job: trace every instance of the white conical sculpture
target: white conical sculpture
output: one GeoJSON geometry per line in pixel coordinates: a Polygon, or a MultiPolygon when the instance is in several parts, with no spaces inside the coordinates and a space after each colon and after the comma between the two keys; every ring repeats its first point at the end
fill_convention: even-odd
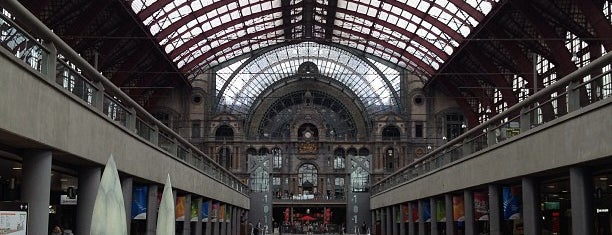
{"type": "Polygon", "coordinates": [[[174,235],[175,231],[175,216],[174,197],[172,193],[172,188],[169,173],[164,187],[164,188],[158,213],[156,233],[158,235],[174,235]]]}
{"type": "Polygon", "coordinates": [[[90,233],[92,235],[127,235],[127,224],[124,200],[116,165],[113,156],[111,155],[108,160],[102,175],[101,181],[99,186],[95,201],[92,216],[92,221],[90,233]]]}

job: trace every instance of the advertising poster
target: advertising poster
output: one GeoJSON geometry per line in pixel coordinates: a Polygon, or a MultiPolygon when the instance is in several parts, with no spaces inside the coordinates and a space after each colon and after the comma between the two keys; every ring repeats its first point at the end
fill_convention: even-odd
{"type": "Polygon", "coordinates": [[[190,221],[197,221],[197,217],[198,217],[197,213],[198,209],[198,204],[194,202],[194,203],[191,204],[190,219],[190,221]]]}
{"type": "Polygon", "coordinates": [[[424,200],[422,203],[423,214],[423,218],[425,222],[431,222],[431,205],[429,200],[424,200]]]}
{"type": "Polygon", "coordinates": [[[207,221],[209,216],[209,201],[204,201],[202,202],[201,213],[202,221],[207,221]]]}
{"type": "Polygon", "coordinates": [[[474,211],[475,219],[478,220],[485,221],[483,220],[488,220],[488,196],[486,193],[482,192],[474,192],[474,211]]]}
{"type": "Polygon", "coordinates": [[[401,204],[401,208],[403,219],[402,221],[405,222],[409,222],[409,209],[408,204],[401,204]]]}
{"type": "Polygon", "coordinates": [[[409,204],[412,210],[413,222],[418,222],[419,220],[419,212],[418,205],[415,203],[411,203],[409,204]]]}
{"type": "Polygon", "coordinates": [[[231,215],[232,217],[231,210],[227,207],[226,206],[225,213],[225,221],[227,222],[231,222],[231,215]]]}
{"type": "Polygon", "coordinates": [[[224,204],[219,206],[218,215],[218,221],[223,222],[225,218],[225,213],[226,205],[224,204]]]}
{"type": "Polygon", "coordinates": [[[176,221],[184,221],[185,209],[185,198],[184,196],[180,196],[178,197],[177,197],[175,205],[175,215],[176,221]]]}
{"type": "Polygon", "coordinates": [[[218,213],[219,209],[219,205],[218,203],[214,203],[213,202],[212,207],[210,211],[210,214],[209,214],[211,221],[216,222],[217,220],[218,213]]]}
{"type": "Polygon", "coordinates": [[[502,187],[503,199],[503,214],[504,220],[512,220],[519,219],[520,215],[521,203],[522,203],[521,198],[522,191],[520,186],[516,186],[512,187],[502,187]]]}
{"type": "Polygon", "coordinates": [[[438,222],[445,222],[446,220],[446,210],[444,201],[440,200],[436,200],[436,218],[438,222]]]}
{"type": "Polygon", "coordinates": [[[138,185],[134,185],[133,188],[132,200],[131,211],[131,217],[132,219],[141,220],[146,220],[147,205],[148,191],[148,187],[146,186],[138,185]]]}
{"type": "Polygon", "coordinates": [[[0,234],[21,235],[27,235],[27,219],[28,203],[8,202],[0,202],[0,234]]]}
{"type": "Polygon", "coordinates": [[[453,220],[456,221],[464,221],[464,198],[461,196],[453,196],[453,220]]]}

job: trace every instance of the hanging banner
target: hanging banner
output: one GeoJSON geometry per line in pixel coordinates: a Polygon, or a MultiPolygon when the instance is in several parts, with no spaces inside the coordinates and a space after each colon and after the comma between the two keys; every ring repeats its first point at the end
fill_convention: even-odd
{"type": "Polygon", "coordinates": [[[482,192],[474,192],[474,211],[475,219],[480,221],[484,221],[489,220],[488,211],[488,196],[486,193],[482,192]]]}
{"type": "Polygon", "coordinates": [[[401,204],[401,208],[403,219],[402,221],[405,222],[409,222],[409,209],[408,204],[401,204]]]}
{"type": "Polygon", "coordinates": [[[204,201],[202,202],[201,213],[202,221],[208,221],[209,213],[209,201],[204,201]]]}
{"type": "Polygon", "coordinates": [[[423,220],[426,222],[431,222],[431,204],[429,200],[426,200],[422,202],[423,216],[423,220]]]}
{"type": "Polygon", "coordinates": [[[133,187],[132,198],[131,213],[131,217],[132,219],[141,220],[146,220],[147,205],[148,191],[148,187],[146,186],[134,185],[133,187]]]}
{"type": "Polygon", "coordinates": [[[231,218],[232,214],[230,208],[226,206],[225,209],[225,221],[227,222],[231,222],[231,218]]]}
{"type": "Polygon", "coordinates": [[[456,221],[463,221],[465,220],[464,215],[464,198],[461,196],[453,196],[453,220],[456,221]]]}
{"type": "Polygon", "coordinates": [[[195,221],[197,222],[198,205],[197,202],[192,202],[191,206],[190,215],[190,221],[195,221]]]}
{"type": "Polygon", "coordinates": [[[224,204],[219,206],[218,215],[218,221],[220,222],[224,222],[225,218],[225,213],[226,205],[224,204]]]}
{"type": "Polygon", "coordinates": [[[175,205],[175,220],[178,221],[184,221],[185,209],[185,198],[184,196],[180,196],[178,197],[177,197],[175,205]]]}
{"type": "Polygon", "coordinates": [[[521,203],[522,203],[521,198],[522,191],[520,186],[516,186],[512,187],[502,187],[503,199],[503,208],[504,220],[512,220],[519,219],[520,215],[521,203]]]}
{"type": "Polygon", "coordinates": [[[443,200],[436,200],[436,218],[438,222],[445,222],[446,220],[446,211],[445,204],[443,200]]]}
{"type": "Polygon", "coordinates": [[[419,220],[419,215],[418,204],[416,203],[410,203],[410,206],[412,210],[413,222],[418,222],[419,220]]]}
{"type": "Polygon", "coordinates": [[[219,204],[217,203],[213,203],[212,206],[210,213],[210,217],[212,222],[214,222],[218,221],[219,204]]]}

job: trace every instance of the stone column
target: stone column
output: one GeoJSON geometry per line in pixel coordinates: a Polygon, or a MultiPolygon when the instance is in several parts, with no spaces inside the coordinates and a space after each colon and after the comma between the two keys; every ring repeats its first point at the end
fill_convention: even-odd
{"type": "Polygon", "coordinates": [[[396,217],[397,219],[397,206],[395,205],[394,204],[391,208],[392,211],[391,215],[392,215],[391,219],[392,229],[392,234],[394,235],[398,235],[399,231],[398,232],[397,222],[396,217]]]}
{"type": "Polygon", "coordinates": [[[593,184],[592,177],[587,169],[580,167],[572,167],[570,170],[570,192],[571,196],[572,230],[572,234],[582,234],[589,235],[594,234],[593,223],[594,225],[593,211],[594,211],[592,203],[593,199],[593,184]]]}
{"type": "Polygon", "coordinates": [[[540,217],[539,208],[540,210],[538,196],[537,184],[532,178],[524,177],[522,179],[523,214],[524,222],[524,234],[535,235],[540,235],[541,231],[540,230],[539,221],[540,217]]]}
{"type": "Polygon", "coordinates": [[[28,204],[28,234],[49,234],[49,215],[50,193],[51,184],[50,183],[52,159],[52,151],[34,150],[26,150],[24,153],[22,168],[22,174],[23,180],[21,188],[21,199],[28,204]]]}
{"type": "Polygon", "coordinates": [[[500,190],[500,186],[492,184],[488,186],[489,204],[489,212],[490,234],[493,235],[501,235],[501,219],[502,211],[501,213],[500,190]]]}
{"type": "Polygon", "coordinates": [[[133,185],[133,178],[131,177],[123,177],[125,178],[121,179],[121,184],[125,206],[127,231],[129,235],[130,234],[131,228],[131,207],[132,203],[133,185]]]}
{"type": "Polygon", "coordinates": [[[78,199],[76,218],[76,225],[75,234],[90,234],[91,223],[98,223],[98,221],[92,221],[93,210],[98,189],[100,184],[102,171],[100,167],[84,167],[78,170],[78,199]]]}
{"type": "Polygon", "coordinates": [[[191,204],[192,196],[189,192],[185,195],[184,206],[185,209],[184,214],[183,234],[184,235],[190,235],[191,229],[191,225],[190,227],[191,221],[191,204]]]}
{"type": "Polygon", "coordinates": [[[430,198],[430,207],[431,221],[430,226],[431,224],[431,235],[437,235],[439,234],[438,230],[437,221],[437,206],[436,201],[434,197],[430,198]]]}
{"type": "Polygon", "coordinates": [[[464,196],[464,215],[465,221],[464,219],[465,227],[465,235],[476,235],[475,230],[475,224],[474,201],[474,197],[472,191],[468,190],[464,190],[463,192],[464,196]]]}
{"type": "Polygon", "coordinates": [[[453,206],[453,201],[452,194],[446,194],[445,197],[445,203],[446,231],[446,235],[453,235],[455,234],[454,229],[454,225],[453,206]]]}
{"type": "Polygon", "coordinates": [[[159,205],[158,200],[158,185],[152,184],[154,185],[149,185],[148,190],[147,210],[146,215],[146,234],[149,235],[156,235],[157,212],[158,210],[159,205]]]}
{"type": "Polygon", "coordinates": [[[418,209],[419,221],[418,225],[419,231],[418,235],[425,235],[425,228],[424,211],[424,205],[423,200],[418,200],[418,209]]]}
{"type": "Polygon", "coordinates": [[[201,207],[203,206],[202,201],[203,201],[202,197],[197,197],[195,200],[197,211],[197,221],[195,227],[195,234],[198,235],[202,235],[202,212],[201,212],[203,208],[201,207]]]}
{"type": "Polygon", "coordinates": [[[413,212],[412,202],[408,202],[407,207],[408,205],[408,221],[409,219],[408,230],[409,230],[408,233],[410,235],[416,235],[415,230],[415,226],[413,212]]]}
{"type": "Polygon", "coordinates": [[[385,234],[385,235],[389,233],[390,231],[387,230],[386,225],[387,220],[386,217],[386,212],[385,208],[379,208],[381,221],[381,234],[385,234]]]}
{"type": "Polygon", "coordinates": [[[404,204],[400,204],[399,211],[400,209],[400,211],[399,234],[401,235],[405,235],[406,233],[405,223],[404,216],[403,211],[404,213],[403,207],[407,206],[404,204]]]}

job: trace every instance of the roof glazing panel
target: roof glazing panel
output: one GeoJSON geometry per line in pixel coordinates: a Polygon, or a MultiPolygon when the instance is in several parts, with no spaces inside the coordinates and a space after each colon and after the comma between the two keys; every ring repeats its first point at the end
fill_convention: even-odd
{"type": "Polygon", "coordinates": [[[256,0],[132,0],[130,6],[169,56],[183,72],[194,73],[207,70],[231,59],[271,45],[297,40],[329,41],[371,54],[427,77],[435,72],[446,61],[459,45],[485,17],[499,0],[337,0],[336,6],[330,6],[329,0],[315,0],[314,6],[308,6],[301,0],[289,0],[285,5],[279,0],[268,1],[256,0]]]}

